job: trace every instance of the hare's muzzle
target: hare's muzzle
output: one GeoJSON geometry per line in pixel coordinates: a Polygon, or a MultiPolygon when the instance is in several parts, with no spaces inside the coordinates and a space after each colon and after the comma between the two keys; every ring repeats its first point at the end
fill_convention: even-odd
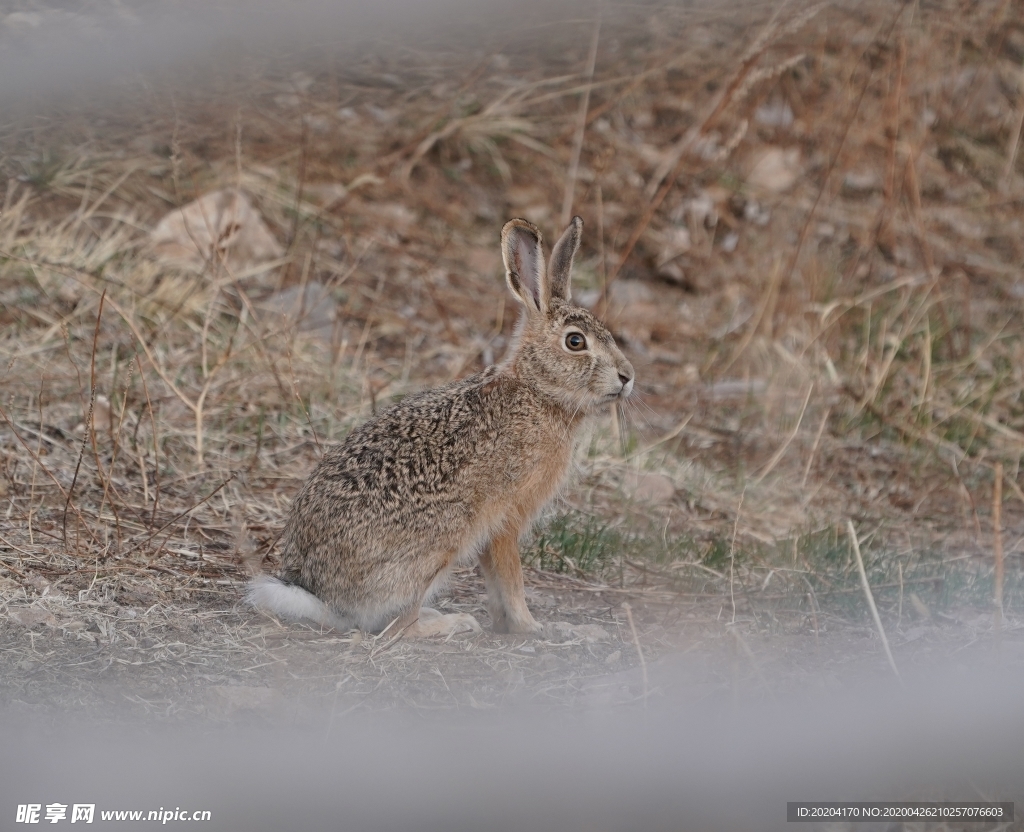
{"type": "Polygon", "coordinates": [[[621,398],[626,398],[632,393],[635,375],[632,366],[627,362],[623,362],[625,363],[616,370],[621,387],[617,394],[621,398]]]}

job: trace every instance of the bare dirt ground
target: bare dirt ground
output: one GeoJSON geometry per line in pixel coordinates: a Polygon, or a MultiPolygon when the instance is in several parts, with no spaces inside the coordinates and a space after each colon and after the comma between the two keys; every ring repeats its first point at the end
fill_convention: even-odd
{"type": "MultiPolygon", "coordinates": [[[[1020,483],[1024,265],[1024,167],[1017,149],[1024,103],[1024,6],[1012,1],[967,3],[611,7],[561,10],[558,23],[429,31],[416,41],[265,52],[228,42],[212,60],[120,80],[102,94],[12,99],[0,124],[0,524],[0,704],[21,714],[64,710],[170,718],[306,717],[355,709],[638,706],[669,694],[697,703],[723,696],[774,697],[892,673],[867,605],[845,521],[852,520],[896,665],[905,673],[930,661],[1021,664],[1024,497],[1020,483]],[[283,625],[239,606],[247,575],[276,565],[275,543],[291,498],[325,446],[395,398],[500,361],[516,316],[502,281],[497,233],[508,216],[525,215],[553,237],[572,210],[587,222],[573,294],[605,317],[637,369],[639,398],[627,409],[595,420],[570,486],[524,546],[531,605],[540,620],[570,623],[535,641],[485,634],[411,644],[283,625]],[[161,234],[161,218],[180,216],[195,199],[217,191],[242,194],[253,212],[233,227],[204,214],[203,233],[161,234]]],[[[16,48],[49,28],[118,24],[103,5],[25,4],[6,16],[0,42],[16,48]]],[[[459,573],[442,605],[487,619],[476,572],[459,573]]]]}
{"type": "MultiPolygon", "coordinates": [[[[766,628],[742,617],[734,627],[721,619],[721,605],[704,599],[690,604],[645,603],[630,592],[638,638],[634,639],[619,596],[544,575],[532,575],[530,600],[540,619],[555,617],[578,626],[541,639],[485,634],[412,642],[281,625],[237,606],[237,591],[192,593],[188,602],[139,608],[123,602],[64,604],[68,614],[39,628],[5,627],[4,675],[8,709],[17,715],[43,721],[58,713],[89,713],[101,719],[151,719],[229,723],[242,719],[319,726],[326,720],[358,709],[485,710],[506,707],[599,711],[611,707],[648,707],[668,702],[705,708],[724,699],[745,702],[791,701],[836,693],[874,678],[881,690],[894,688],[873,629],[830,617],[817,634],[796,622],[766,628]]],[[[913,626],[891,634],[900,671],[909,678],[937,667],[962,675],[998,668],[1009,673],[1024,669],[1024,652],[1018,639],[992,643],[988,620],[965,621],[949,618],[933,626],[913,626]]],[[[480,579],[468,572],[460,578],[444,608],[473,613],[486,623],[480,579]]]]}

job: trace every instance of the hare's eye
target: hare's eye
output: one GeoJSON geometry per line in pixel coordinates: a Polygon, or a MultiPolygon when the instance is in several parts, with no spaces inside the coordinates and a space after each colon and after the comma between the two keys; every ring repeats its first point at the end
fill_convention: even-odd
{"type": "Polygon", "coordinates": [[[587,344],[586,339],[580,332],[571,332],[566,336],[565,341],[566,346],[570,351],[578,352],[586,349],[587,344]]]}

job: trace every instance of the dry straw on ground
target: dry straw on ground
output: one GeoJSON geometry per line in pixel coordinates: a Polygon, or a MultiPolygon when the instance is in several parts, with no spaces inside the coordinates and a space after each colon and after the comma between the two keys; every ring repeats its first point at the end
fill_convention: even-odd
{"type": "MultiPolygon", "coordinates": [[[[922,623],[955,620],[975,634],[991,626],[993,575],[990,518],[995,471],[1005,471],[1003,630],[1020,628],[1024,334],[1024,168],[1016,146],[1023,103],[1024,9],[1018,0],[973,3],[744,6],[741,11],[650,5],[642,13],[614,6],[557,27],[474,40],[478,51],[369,48],[332,61],[321,55],[263,57],[247,77],[158,78],[123,89],[124,105],[99,118],[88,104],[55,104],[51,113],[13,111],[0,126],[0,588],[12,669],[42,637],[102,641],[104,619],[134,612],[132,627],[221,628],[227,652],[251,643],[249,614],[233,610],[247,573],[270,566],[289,500],[325,446],[394,398],[499,361],[515,320],[501,280],[496,231],[507,216],[524,215],[553,235],[565,198],[587,222],[574,296],[604,313],[637,368],[640,394],[615,424],[601,419],[580,452],[578,476],[526,551],[534,584],[605,599],[577,607],[620,634],[627,599],[649,650],[654,624],[678,638],[680,609],[712,623],[732,592],[731,618],[757,632],[818,632],[822,621],[867,621],[843,518],[855,518],[880,615],[902,614],[905,594],[922,623]],[[245,195],[276,243],[232,256],[229,236],[193,241],[205,259],[169,260],[149,233],[164,216],[211,192],[245,195]],[[26,633],[26,609],[44,616],[26,633]]],[[[587,661],[633,653],[632,634],[587,661]]],[[[478,586],[469,579],[453,603],[478,607],[478,586]]],[[[377,648],[334,638],[366,662],[377,648]]],[[[179,638],[192,651],[217,640],[179,638]]]]}

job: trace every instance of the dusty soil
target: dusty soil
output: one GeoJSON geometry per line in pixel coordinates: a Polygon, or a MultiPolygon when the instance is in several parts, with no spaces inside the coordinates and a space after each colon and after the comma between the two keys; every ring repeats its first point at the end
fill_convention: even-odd
{"type": "MultiPolygon", "coordinates": [[[[726,699],[747,702],[825,696],[874,678],[882,690],[897,687],[874,628],[832,615],[740,614],[733,625],[728,597],[673,598],[662,591],[653,597],[534,571],[529,576],[529,603],[549,630],[541,639],[488,634],[482,581],[474,570],[460,573],[440,608],[477,615],[486,632],[419,641],[319,631],[302,625],[285,625],[239,606],[239,585],[228,582],[216,591],[189,592],[187,598],[157,602],[143,597],[75,602],[56,589],[30,608],[10,605],[0,650],[0,710],[44,720],[71,713],[103,719],[141,718],[175,722],[256,720],[318,725],[327,715],[352,711],[522,708],[596,710],[614,707],[642,708],[664,702],[700,707],[726,699]],[[14,616],[26,609],[48,617],[32,627],[19,624],[14,616]],[[636,638],[621,603],[630,604],[636,638]]],[[[998,668],[1010,675],[1024,668],[1024,640],[1016,633],[994,640],[988,613],[966,610],[927,622],[910,622],[889,630],[896,662],[906,677],[937,668],[970,671],[998,668]]]]}

